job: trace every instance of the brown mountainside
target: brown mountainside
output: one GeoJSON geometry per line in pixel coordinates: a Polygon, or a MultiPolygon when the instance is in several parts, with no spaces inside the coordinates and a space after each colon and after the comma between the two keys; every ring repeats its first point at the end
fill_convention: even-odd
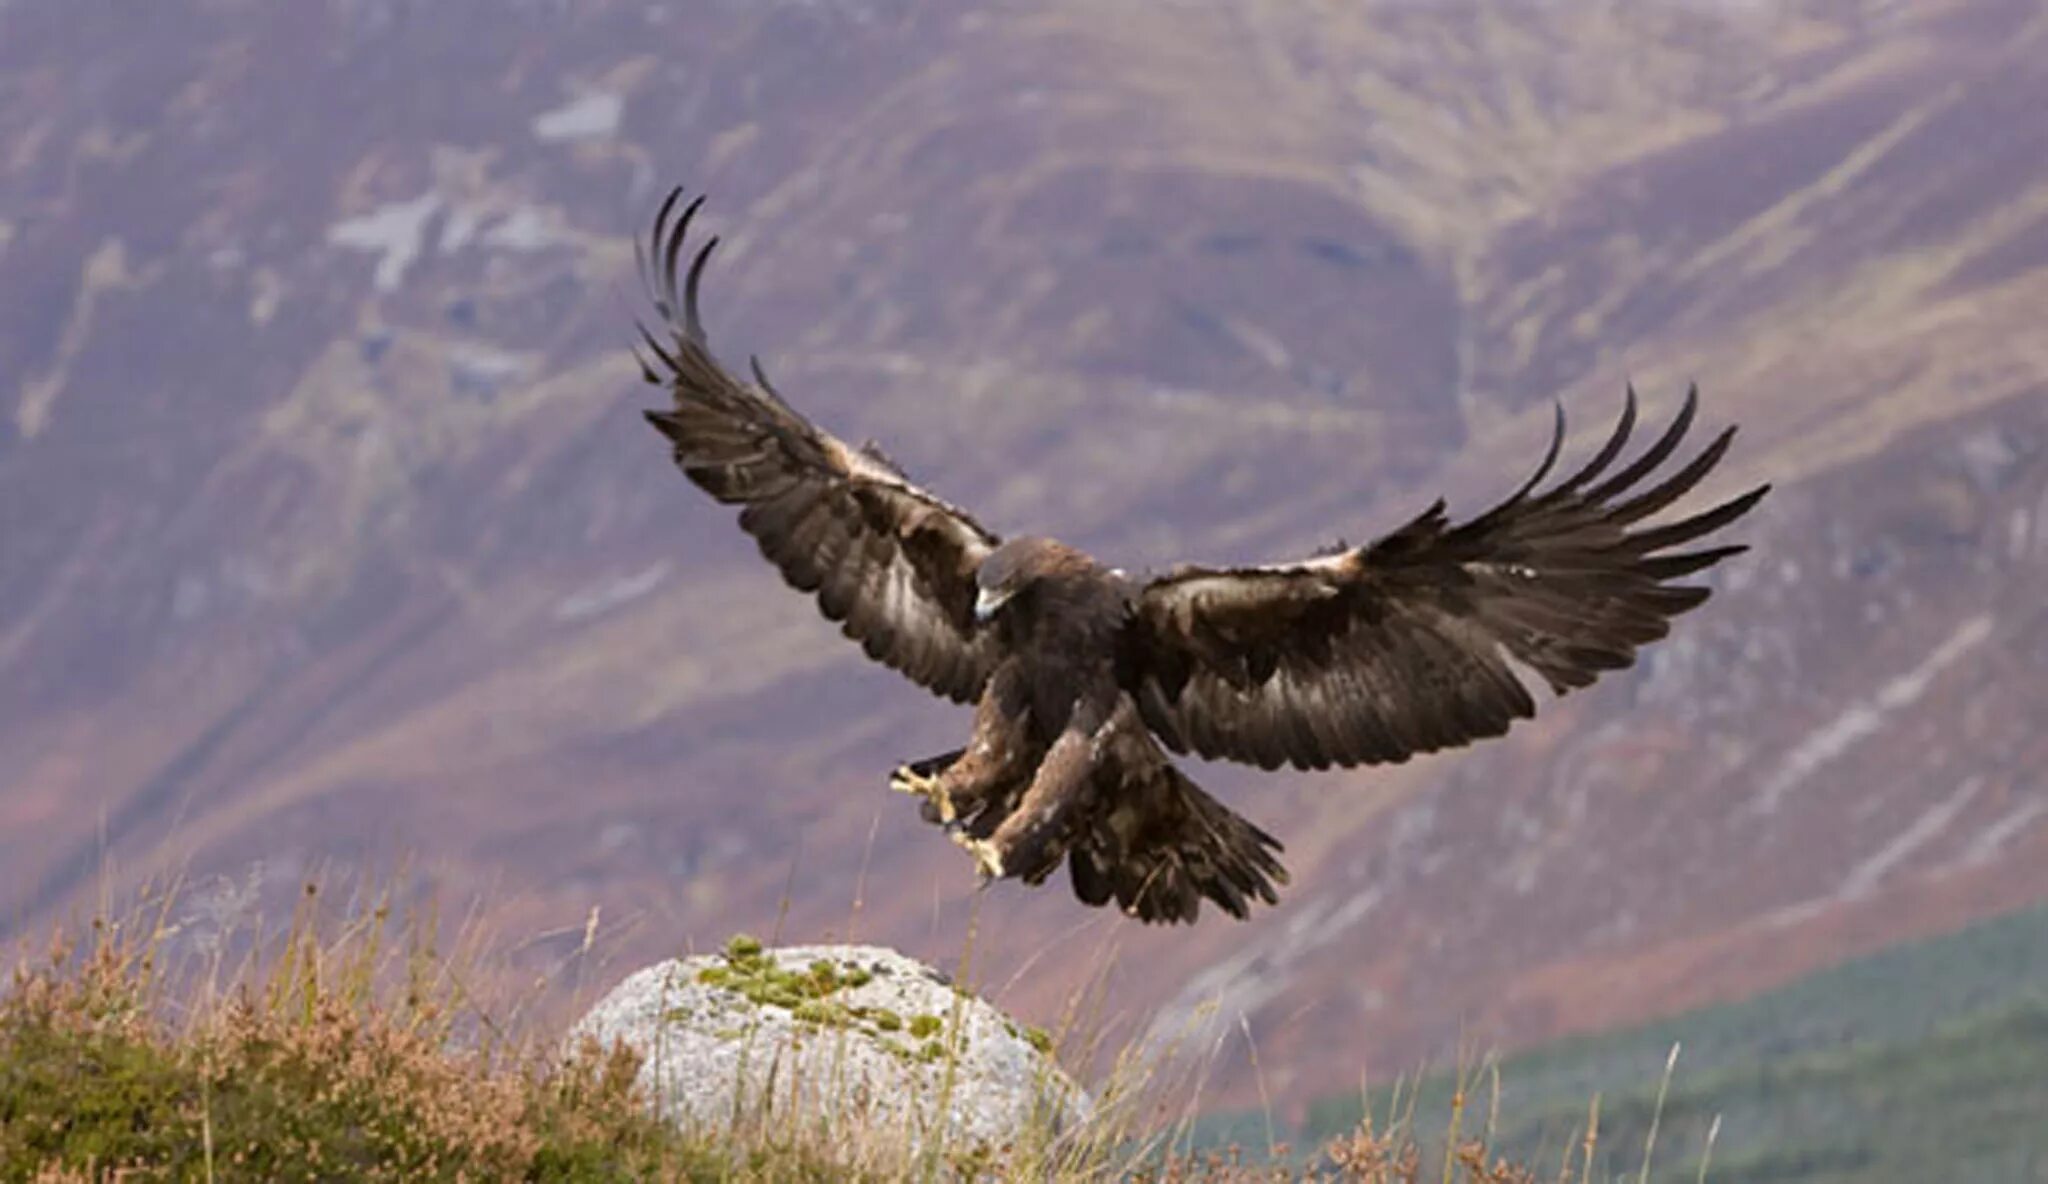
{"type": "Polygon", "coordinates": [[[1292,1098],[1464,1039],[1524,1043],[1745,993],[1849,954],[2048,895],[2048,331],[2048,21],[2034,3],[1060,3],[971,6],[899,0],[631,3],[190,0],[146,5],[0,2],[0,839],[0,928],[21,934],[91,900],[104,879],[168,867],[285,889],[311,869],[412,855],[424,883],[486,907],[543,968],[572,951],[597,904],[622,962],[771,925],[787,885],[791,932],[842,930],[861,884],[860,932],[935,958],[959,951],[974,894],[965,860],[882,786],[890,764],[957,744],[967,719],[868,664],[772,575],[637,419],[630,241],[670,182],[708,191],[726,246],[707,284],[707,318],[728,358],[759,350],[781,388],[841,435],[879,438],[917,477],[1003,531],[1055,532],[1127,567],[1278,558],[1389,528],[1442,492],[1471,513],[1527,470],[1561,398],[1581,456],[1607,427],[1632,376],[1658,419],[1697,377],[1708,423],[1745,429],[1706,497],[1776,481],[1714,599],[1643,663],[1493,744],[1388,770],[1310,776],[1205,768],[1200,778],[1286,841],[1296,886],[1253,922],[1156,932],[1007,884],[981,899],[977,956],[1013,1005],[1047,1019],[1112,943],[1111,1010],[1166,1032],[1207,999],[1251,1017],[1268,1087],[1292,1098]]]}

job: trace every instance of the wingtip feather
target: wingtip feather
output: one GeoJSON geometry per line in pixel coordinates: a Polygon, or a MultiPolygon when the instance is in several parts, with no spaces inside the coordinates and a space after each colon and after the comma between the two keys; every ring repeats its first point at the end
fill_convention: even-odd
{"type": "Polygon", "coordinates": [[[1623,450],[1632,434],[1638,415],[1638,399],[1634,386],[1630,383],[1625,386],[1624,408],[1610,436],[1592,458],[1576,472],[1552,490],[1548,496],[1555,498],[1566,496],[1600,475],[1623,450]]]}

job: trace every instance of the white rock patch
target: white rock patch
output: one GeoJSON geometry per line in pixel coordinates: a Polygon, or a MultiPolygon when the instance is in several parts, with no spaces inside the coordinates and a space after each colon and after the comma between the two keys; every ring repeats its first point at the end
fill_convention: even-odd
{"type": "Polygon", "coordinates": [[[624,106],[623,96],[614,93],[598,91],[583,95],[562,106],[541,114],[533,120],[532,129],[535,136],[546,143],[591,138],[609,137],[615,133],[620,123],[624,106]]]}
{"type": "Polygon", "coordinates": [[[406,272],[421,252],[428,222],[445,204],[438,195],[430,191],[410,201],[388,203],[369,213],[334,224],[328,230],[327,241],[331,244],[379,255],[372,282],[379,292],[390,292],[398,288],[406,272]]]}

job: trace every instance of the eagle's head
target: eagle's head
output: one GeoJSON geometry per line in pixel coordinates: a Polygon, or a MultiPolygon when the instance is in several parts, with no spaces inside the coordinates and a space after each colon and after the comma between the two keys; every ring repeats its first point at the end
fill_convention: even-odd
{"type": "Polygon", "coordinates": [[[1096,566],[1085,554],[1049,538],[1027,536],[1006,541],[984,558],[976,572],[977,597],[974,608],[975,621],[985,624],[994,619],[1001,610],[1045,580],[1091,571],[1096,566]]]}

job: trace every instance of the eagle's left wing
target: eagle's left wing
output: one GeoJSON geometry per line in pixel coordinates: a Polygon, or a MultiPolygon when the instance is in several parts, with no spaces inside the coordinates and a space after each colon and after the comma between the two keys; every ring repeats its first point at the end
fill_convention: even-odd
{"type": "Polygon", "coordinates": [[[642,278],[666,331],[659,338],[642,325],[643,343],[652,356],[641,358],[645,380],[672,392],[672,407],[646,412],[648,420],[671,442],[675,462],[691,480],[721,502],[742,506],[739,522],[792,587],[815,594],[820,610],[871,656],[939,694],[964,702],[977,698],[994,664],[994,642],[974,626],[975,570],[999,541],[965,513],[920,488],[873,450],[853,448],[788,407],[755,363],[751,384],[729,374],[710,353],[698,309],[698,284],[717,240],[712,237],[691,260],[680,299],[676,281],[685,235],[702,197],[676,213],[679,189],[661,207],[648,245],[640,250],[642,278]]]}
{"type": "Polygon", "coordinates": [[[1555,461],[1564,431],[1561,408],[1548,456],[1531,479],[1508,500],[1468,523],[1451,525],[1441,502],[1377,542],[1289,565],[1223,570],[1186,569],[1154,580],[1139,591],[1121,674],[1150,728],[1173,750],[1276,767],[1320,768],[1388,762],[1501,734],[1536,706],[1508,662],[1532,669],[1559,695],[1633,662],[1635,649],[1666,634],[1669,619],[1706,599],[1707,588],[1669,583],[1746,549],[1738,544],[1667,554],[1732,521],[1757,504],[1767,485],[1681,521],[1655,527],[1635,526],[1691,489],[1723,455],[1734,433],[1731,427],[1681,469],[1645,490],[1636,487],[1670,456],[1695,416],[1696,391],[1666,433],[1628,468],[1599,481],[1626,443],[1636,415],[1634,391],[1609,442],[1582,470],[1540,494],[1535,489],[1555,461]]]}

